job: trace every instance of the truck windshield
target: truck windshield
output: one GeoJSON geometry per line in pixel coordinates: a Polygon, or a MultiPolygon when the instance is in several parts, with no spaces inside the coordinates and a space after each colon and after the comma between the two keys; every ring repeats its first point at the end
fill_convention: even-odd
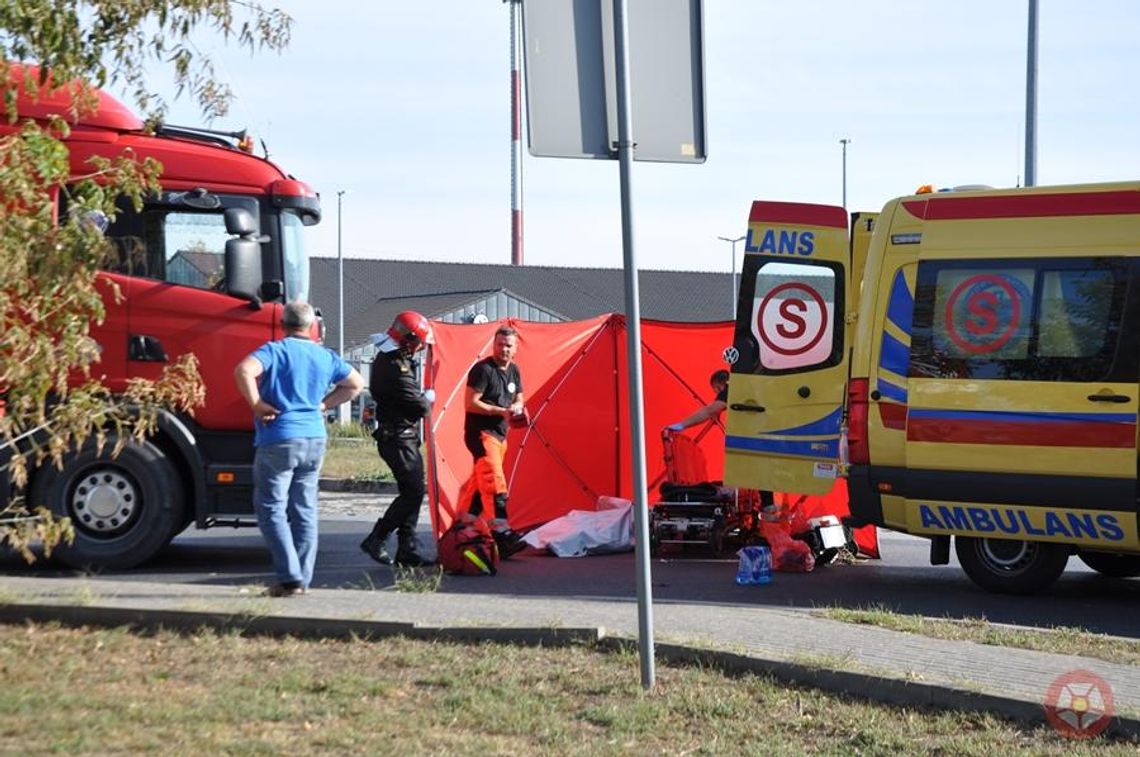
{"type": "Polygon", "coordinates": [[[288,300],[299,300],[307,302],[310,288],[310,274],[309,259],[304,241],[304,226],[299,215],[291,211],[284,211],[281,216],[281,246],[284,254],[286,295],[288,300]]]}

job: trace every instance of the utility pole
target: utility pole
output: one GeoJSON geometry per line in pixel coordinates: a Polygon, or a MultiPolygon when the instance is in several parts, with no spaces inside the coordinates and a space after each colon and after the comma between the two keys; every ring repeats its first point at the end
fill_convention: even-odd
{"type": "Polygon", "coordinates": [[[1025,187],[1036,186],[1036,167],[1037,71],[1038,48],[1037,43],[1038,21],[1038,0],[1028,0],[1028,21],[1026,97],[1025,169],[1025,187]]]}
{"type": "Polygon", "coordinates": [[[743,236],[732,238],[722,236],[718,236],[718,239],[730,243],[732,247],[732,262],[731,266],[732,292],[732,302],[730,312],[730,319],[735,319],[738,294],[738,283],[735,248],[737,243],[742,241],[747,237],[743,236]]]}
{"type": "Polygon", "coordinates": [[[847,207],[847,145],[853,141],[848,138],[842,138],[838,141],[842,144],[842,206],[846,211],[847,207]]]}
{"type": "MultiPolygon", "coordinates": [[[[344,271],[342,243],[342,198],[347,190],[339,190],[336,192],[337,198],[337,247],[338,269],[338,353],[343,359],[344,353],[344,271]]],[[[350,403],[345,402],[338,406],[338,421],[342,426],[349,422],[350,403]]]]}

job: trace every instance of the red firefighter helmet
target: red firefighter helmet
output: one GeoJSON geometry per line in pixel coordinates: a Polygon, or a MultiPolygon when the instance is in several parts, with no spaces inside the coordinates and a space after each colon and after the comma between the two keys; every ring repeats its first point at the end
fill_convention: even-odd
{"type": "Polygon", "coordinates": [[[395,318],[387,333],[394,340],[403,347],[417,347],[422,344],[433,344],[434,340],[432,330],[426,317],[415,311],[408,311],[400,312],[395,318]]]}

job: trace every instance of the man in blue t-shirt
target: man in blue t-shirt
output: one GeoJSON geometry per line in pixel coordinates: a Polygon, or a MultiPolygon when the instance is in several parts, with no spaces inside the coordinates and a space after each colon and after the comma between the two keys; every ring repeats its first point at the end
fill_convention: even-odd
{"type": "Polygon", "coordinates": [[[304,592],[311,582],[317,549],[317,484],[326,443],[325,410],[354,398],[365,385],[359,373],[332,351],[311,341],[310,336],[316,316],[311,306],[303,302],[289,302],[282,313],[283,339],[266,343],[243,360],[234,370],[238,389],[253,411],[255,428],[254,501],[259,526],[271,552],[277,583],[268,589],[269,596],[289,596],[304,592]]]}

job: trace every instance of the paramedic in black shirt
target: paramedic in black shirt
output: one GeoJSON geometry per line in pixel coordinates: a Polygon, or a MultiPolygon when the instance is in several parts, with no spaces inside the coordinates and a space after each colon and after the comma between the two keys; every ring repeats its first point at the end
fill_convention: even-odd
{"type": "Polygon", "coordinates": [[[395,530],[398,544],[394,560],[396,565],[417,566],[431,564],[417,553],[416,526],[425,491],[424,461],[420,449],[420,421],[429,414],[434,390],[421,391],[415,354],[432,341],[431,329],[426,317],[414,311],[405,311],[398,314],[380,344],[370,373],[370,391],[376,406],[377,427],[373,433],[381,457],[391,470],[397,484],[398,494],[360,546],[373,559],[385,565],[392,561],[384,547],[388,537],[395,530]]]}
{"type": "Polygon", "coordinates": [[[513,360],[517,347],[517,331],[505,325],[495,332],[492,356],[475,364],[468,373],[465,403],[464,441],[474,460],[473,472],[461,490],[460,501],[472,515],[480,515],[485,508],[494,507],[494,518],[490,520],[490,526],[502,557],[508,557],[526,547],[519,535],[509,528],[507,510],[508,490],[503,468],[507,447],[508,425],[526,425],[528,421],[520,372],[513,360]]]}

